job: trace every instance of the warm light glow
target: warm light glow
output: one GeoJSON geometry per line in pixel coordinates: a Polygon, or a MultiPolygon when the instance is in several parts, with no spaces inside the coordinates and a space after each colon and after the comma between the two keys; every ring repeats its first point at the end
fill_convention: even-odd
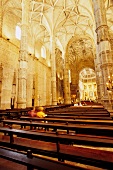
{"type": "Polygon", "coordinates": [[[105,84],[108,86],[108,83],[105,84]]]}
{"type": "Polygon", "coordinates": [[[71,83],[71,71],[69,69],[69,83],[71,83]]]}
{"type": "Polygon", "coordinates": [[[51,64],[49,60],[48,63],[48,67],[51,67],[51,64]]]}
{"type": "Polygon", "coordinates": [[[41,48],[41,57],[45,58],[46,60],[46,49],[43,45],[41,48]]]}
{"type": "Polygon", "coordinates": [[[17,39],[21,40],[21,29],[17,24],[16,29],[16,30],[15,34],[17,35],[15,35],[17,39]]]}
{"type": "Polygon", "coordinates": [[[108,78],[108,82],[106,84],[108,92],[111,91],[113,91],[113,73],[111,77],[109,75],[108,78]]]}

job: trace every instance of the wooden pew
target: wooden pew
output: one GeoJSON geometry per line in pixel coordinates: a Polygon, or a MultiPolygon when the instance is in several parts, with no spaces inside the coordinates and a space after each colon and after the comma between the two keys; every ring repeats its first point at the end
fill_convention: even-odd
{"type": "Polygon", "coordinates": [[[66,116],[60,115],[56,115],[52,114],[54,115],[47,115],[47,118],[53,118],[66,119],[86,119],[99,120],[112,120],[112,117],[106,116],[89,116],[91,115],[87,116],[82,115],[78,116],[66,116]]]}
{"type": "Polygon", "coordinates": [[[15,108],[13,109],[6,109],[5,112],[6,113],[8,114],[10,118],[18,117],[16,118],[18,118],[22,115],[27,115],[29,113],[27,112],[31,110],[31,108],[19,109],[20,108],[15,108]]]}
{"type": "Polygon", "coordinates": [[[62,161],[67,160],[75,162],[77,162],[93,166],[102,168],[109,169],[113,167],[113,152],[111,151],[102,150],[91,148],[87,148],[78,146],[74,146],[62,144],[65,141],[69,141],[69,142],[74,140],[76,139],[71,139],[74,137],[68,138],[64,137],[66,136],[51,134],[43,133],[42,135],[38,133],[34,132],[28,132],[30,131],[24,132],[26,131],[12,129],[0,128],[0,131],[7,133],[6,132],[10,135],[10,143],[12,144],[14,143],[13,134],[17,135],[18,133],[21,137],[25,137],[30,138],[34,140],[40,139],[41,140],[55,142],[56,144],[56,151],[58,154],[58,159],[62,161]]]}
{"type": "Polygon", "coordinates": [[[91,112],[95,111],[99,111],[104,113],[108,112],[109,113],[106,109],[102,107],[103,108],[93,107],[69,107],[67,108],[60,108],[56,110],[51,110],[48,112],[89,112],[93,111],[91,112]]]}
{"type": "MultiPolygon", "coordinates": [[[[41,139],[45,141],[46,135],[47,133],[47,138],[49,134],[51,136],[51,141],[48,138],[49,142],[54,142],[54,140],[52,140],[52,138],[57,137],[55,136],[59,137],[62,143],[70,144],[74,145],[72,144],[81,145],[91,146],[95,147],[93,146],[99,147],[101,146],[106,147],[113,148],[113,139],[112,137],[98,136],[90,135],[76,134],[70,133],[72,134],[67,134],[59,132],[46,132],[34,131],[31,132],[37,132],[37,136],[38,134],[43,136],[44,134],[45,136],[45,138],[41,139]]],[[[9,141],[11,141],[10,137],[11,136],[4,135],[2,139],[8,139],[5,137],[8,137],[9,141]]],[[[13,136],[13,145],[14,144],[16,139],[18,138],[13,136]]],[[[38,142],[38,141],[36,142],[38,145],[38,153],[40,148],[39,147],[40,146],[38,142]]],[[[17,148],[21,150],[23,150],[18,146],[16,146],[15,149],[17,148]]],[[[0,140],[0,145],[2,145],[3,140],[0,140]]],[[[44,146],[41,143],[41,148],[42,150],[42,146],[44,150],[44,146]]],[[[25,144],[26,146],[27,147],[28,142],[27,140],[25,144]]],[[[6,147],[8,147],[9,146],[7,142],[5,146],[6,147]]],[[[6,134],[7,134],[7,132],[3,132],[6,134]]],[[[19,133],[17,136],[19,137],[19,133]]],[[[35,144],[32,145],[35,146],[35,144]]],[[[4,147],[4,142],[3,145],[4,147]]],[[[49,149],[50,151],[50,146],[49,149]]],[[[36,150],[35,147],[34,149],[36,150]]],[[[31,138],[32,140],[32,137],[31,138]]],[[[10,143],[12,144],[11,142],[10,143]]],[[[52,153],[52,150],[51,151],[52,153]]]]}
{"type": "Polygon", "coordinates": [[[108,113],[109,115],[109,112],[107,110],[103,109],[87,109],[81,108],[83,109],[79,108],[77,109],[75,108],[67,108],[63,109],[60,109],[52,111],[47,112],[50,113],[52,112],[53,114],[53,112],[56,113],[60,112],[61,113],[73,112],[77,112],[77,113],[81,112],[86,113],[96,112],[101,113],[108,113]]]}
{"type": "Polygon", "coordinates": [[[106,125],[113,126],[113,120],[112,119],[110,120],[111,119],[105,120],[98,120],[84,119],[73,119],[75,120],[71,119],[64,119],[56,118],[52,118],[44,117],[46,118],[32,117],[26,116],[22,116],[21,115],[20,120],[24,120],[25,122],[25,120],[30,121],[38,121],[36,122],[40,121],[49,122],[53,122],[54,123],[55,122],[62,123],[77,124],[94,124],[98,125],[96,124],[101,125],[106,125]]]}
{"type": "Polygon", "coordinates": [[[60,109],[52,111],[49,111],[48,114],[51,114],[49,113],[53,114],[54,112],[54,114],[63,113],[73,113],[80,114],[80,113],[84,114],[88,113],[86,114],[103,114],[107,115],[105,114],[110,115],[110,113],[105,109],[99,109],[85,108],[79,108],[81,107],[78,108],[74,107],[76,108],[72,107],[74,108],[68,108],[60,109]]]}
{"type": "Polygon", "coordinates": [[[58,105],[53,105],[43,106],[46,112],[57,110],[61,109],[62,107],[62,109],[75,105],[73,104],[62,104],[58,105]]]}
{"type": "Polygon", "coordinates": [[[0,148],[0,157],[23,165],[27,166],[27,170],[32,170],[38,168],[36,169],[43,170],[53,170],[54,167],[54,170],[64,170],[62,169],[69,170],[82,170],[87,168],[85,168],[79,167],[66,164],[65,164],[61,162],[56,161],[47,159],[48,158],[42,158],[38,156],[37,157],[32,155],[32,153],[29,149],[27,152],[27,154],[16,152],[18,151],[13,151],[8,149],[0,148]]]}
{"type": "Polygon", "coordinates": [[[2,123],[3,121],[3,126],[8,125],[12,125],[14,124],[22,126],[20,127],[22,128],[27,126],[31,127],[28,129],[33,130],[31,129],[36,129],[36,127],[39,127],[47,129],[47,130],[52,129],[55,131],[60,130],[66,130],[68,135],[70,131],[72,131],[78,134],[78,133],[81,134],[92,134],[102,136],[100,135],[109,136],[113,136],[113,127],[111,126],[96,125],[80,124],[71,124],[65,123],[67,124],[56,123],[52,123],[36,122],[23,121],[15,120],[1,120],[2,123]]]}
{"type": "Polygon", "coordinates": [[[71,116],[69,117],[74,116],[81,116],[88,117],[86,116],[91,117],[108,117],[110,116],[106,113],[107,114],[97,113],[72,113],[68,112],[70,113],[49,113],[47,114],[48,118],[50,116],[71,116]]]}
{"type": "Polygon", "coordinates": [[[47,114],[48,117],[54,117],[52,116],[56,117],[71,118],[72,115],[72,119],[75,115],[75,117],[79,116],[86,117],[91,117],[93,118],[98,117],[96,118],[101,117],[106,117],[104,118],[108,117],[108,119],[110,118],[111,120],[110,115],[110,113],[105,109],[100,109],[84,108],[80,108],[80,107],[76,109],[76,106],[74,109],[74,107],[72,108],[67,108],[61,109],[54,111],[49,111],[47,114]]]}

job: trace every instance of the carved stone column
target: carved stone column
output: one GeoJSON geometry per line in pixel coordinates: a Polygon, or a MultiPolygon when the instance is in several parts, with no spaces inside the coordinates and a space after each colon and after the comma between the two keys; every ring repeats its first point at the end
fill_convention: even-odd
{"type": "Polygon", "coordinates": [[[3,68],[1,63],[0,65],[0,108],[2,108],[1,105],[1,97],[2,89],[2,85],[3,73],[3,68]]]}
{"type": "Polygon", "coordinates": [[[76,93],[79,88],[79,75],[77,71],[75,70],[77,69],[73,69],[72,72],[71,76],[72,74],[71,79],[72,83],[71,81],[71,87],[70,92],[71,90],[71,95],[76,95],[76,93]]]}
{"type": "Polygon", "coordinates": [[[52,93],[52,105],[57,105],[57,100],[56,85],[56,63],[55,48],[55,40],[54,36],[52,36],[50,41],[51,45],[51,81],[52,85],[51,83],[52,93]]]}
{"type": "Polygon", "coordinates": [[[26,108],[26,85],[27,69],[27,61],[28,55],[27,51],[28,35],[28,27],[29,11],[29,1],[31,0],[22,0],[22,17],[21,34],[21,42],[20,51],[19,64],[19,68],[18,85],[18,98],[17,102],[18,108],[26,108]]]}
{"type": "Polygon", "coordinates": [[[4,1],[0,0],[0,37],[2,37],[2,31],[3,19],[3,11],[2,2],[4,1]]]}
{"type": "Polygon", "coordinates": [[[39,106],[39,84],[38,86],[39,82],[39,74],[37,73],[35,73],[35,96],[34,94],[35,98],[35,102],[34,105],[37,106],[39,106]]]}
{"type": "Polygon", "coordinates": [[[26,88],[27,93],[27,97],[26,102],[27,100],[26,104],[26,107],[31,107],[32,105],[32,100],[33,86],[33,74],[28,74],[27,77],[27,82],[26,86],[27,90],[26,88]]]}
{"type": "Polygon", "coordinates": [[[112,35],[111,33],[110,38],[111,49],[112,57],[112,62],[113,60],[113,33],[112,35]]]}
{"type": "Polygon", "coordinates": [[[99,103],[103,102],[100,100],[102,100],[104,89],[103,90],[104,85],[103,87],[103,81],[102,72],[100,67],[101,65],[98,53],[97,54],[96,56],[95,54],[95,60],[94,58],[95,62],[95,66],[96,78],[97,87],[98,101],[99,103]]]}
{"type": "Polygon", "coordinates": [[[101,76],[101,87],[104,91],[103,92],[103,96],[101,96],[103,101],[104,106],[108,109],[111,109],[112,105],[109,102],[108,91],[107,93],[106,82],[108,81],[108,77],[111,73],[112,74],[113,61],[112,60],[111,50],[109,38],[107,22],[106,18],[106,14],[104,0],[93,0],[94,11],[96,24],[97,42],[97,51],[98,55],[101,65],[100,64],[101,76]]]}
{"type": "MultiPolygon", "coordinates": [[[[70,88],[69,75],[69,66],[68,57],[65,56],[64,58],[64,104],[70,104],[71,103],[71,99],[70,88]]],[[[63,54],[65,55],[65,53],[63,54]]]]}

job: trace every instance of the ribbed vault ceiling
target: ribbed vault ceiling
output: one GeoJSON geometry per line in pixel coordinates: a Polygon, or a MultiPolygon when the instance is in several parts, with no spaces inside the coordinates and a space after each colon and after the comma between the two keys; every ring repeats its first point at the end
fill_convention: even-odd
{"type": "MultiPolygon", "coordinates": [[[[68,55],[69,59],[69,63],[75,66],[79,63],[81,63],[79,70],[84,67],[94,67],[93,59],[95,54],[95,41],[96,43],[95,34],[95,21],[94,17],[93,10],[92,0],[30,0],[29,21],[29,39],[31,43],[31,52],[34,51],[34,45],[36,42],[40,42],[51,52],[50,45],[50,38],[54,38],[56,46],[57,57],[57,64],[60,70],[63,62],[61,58],[62,54],[66,51],[68,55]],[[90,63],[88,66],[88,62],[90,63]]],[[[7,19],[11,20],[10,23],[14,30],[17,23],[19,23],[21,27],[21,18],[22,0],[2,0],[3,20],[4,26],[7,19]]],[[[112,33],[113,31],[113,4],[112,0],[105,0],[106,13],[108,26],[109,28],[109,32],[112,33]]],[[[10,35],[10,39],[14,39],[14,35],[10,35]]]]}

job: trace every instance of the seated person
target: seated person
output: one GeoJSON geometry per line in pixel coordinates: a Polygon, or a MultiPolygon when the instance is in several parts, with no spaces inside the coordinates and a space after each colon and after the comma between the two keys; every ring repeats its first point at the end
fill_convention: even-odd
{"type": "Polygon", "coordinates": [[[35,117],[37,112],[36,111],[34,106],[33,109],[28,112],[29,116],[34,117],[35,117]]]}
{"type": "Polygon", "coordinates": [[[44,112],[44,108],[43,107],[39,107],[35,110],[37,110],[36,116],[40,118],[43,118],[47,116],[44,112]]]}

